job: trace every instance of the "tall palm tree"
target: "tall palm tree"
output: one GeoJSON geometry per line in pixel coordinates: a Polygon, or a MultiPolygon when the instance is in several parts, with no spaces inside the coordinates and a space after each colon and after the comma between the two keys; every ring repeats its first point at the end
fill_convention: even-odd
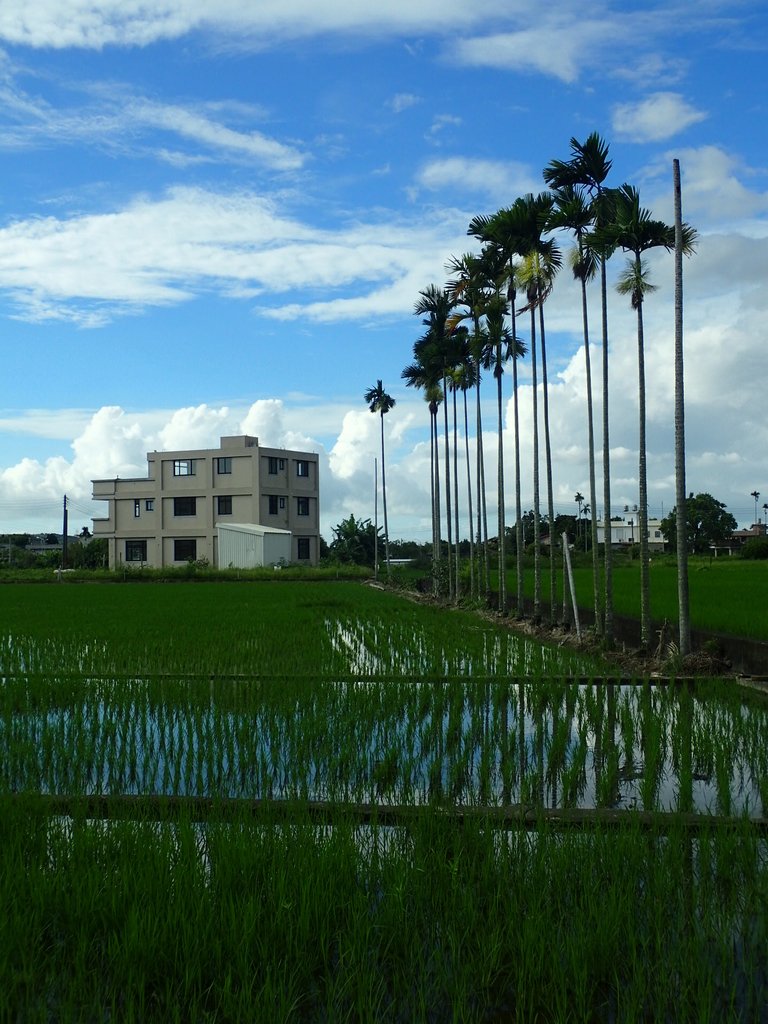
{"type": "MultiPolygon", "coordinates": [[[[570,141],[571,157],[569,161],[552,161],[544,172],[544,180],[551,188],[560,188],[568,185],[583,186],[589,194],[593,205],[595,226],[599,227],[610,219],[610,204],[605,183],[612,167],[608,145],[597,132],[592,132],[582,144],[573,136],[570,141]]],[[[609,433],[609,369],[607,279],[606,263],[613,249],[605,244],[596,253],[600,271],[602,355],[602,426],[604,546],[603,557],[604,583],[602,628],[604,641],[608,647],[613,644],[613,607],[612,552],[610,528],[611,514],[610,440],[609,433]]],[[[596,548],[596,503],[592,500],[595,527],[593,548],[596,548]]]]}
{"type": "MultiPolygon", "coordinates": [[[[427,328],[426,333],[415,343],[414,352],[420,350],[435,369],[439,368],[443,396],[447,395],[447,383],[448,375],[458,361],[457,340],[453,337],[454,331],[448,321],[455,304],[447,289],[432,284],[421,291],[413,312],[422,317],[422,325],[427,328]]],[[[444,402],[445,471],[445,497],[448,552],[447,571],[449,596],[456,597],[457,593],[451,556],[453,531],[451,508],[450,451],[447,404],[444,402]]]]}
{"type": "Polygon", "coordinates": [[[447,285],[447,289],[456,306],[449,319],[449,327],[455,328],[464,321],[472,322],[472,330],[469,340],[469,353],[473,368],[473,377],[475,390],[477,527],[475,536],[478,559],[478,587],[487,597],[490,589],[487,513],[485,485],[481,392],[480,388],[482,376],[480,370],[484,363],[487,350],[487,333],[482,325],[486,305],[493,292],[488,263],[483,254],[468,254],[451,258],[445,268],[453,275],[447,285]]]}
{"type": "Polygon", "coordinates": [[[507,605],[506,589],[505,510],[504,462],[503,443],[503,395],[502,388],[503,364],[512,355],[513,339],[504,322],[506,310],[506,301],[498,294],[490,299],[486,308],[486,322],[493,363],[493,371],[497,386],[497,438],[498,448],[497,471],[497,537],[499,576],[499,591],[498,606],[500,612],[505,613],[507,605]]]}
{"type": "Polygon", "coordinates": [[[584,502],[584,497],[578,490],[574,497],[574,501],[576,502],[578,511],[577,524],[577,541],[580,530],[580,528],[582,513],[582,506],[584,502]]]}
{"type": "Polygon", "coordinates": [[[386,489],[384,417],[395,405],[395,400],[383,388],[382,380],[378,379],[375,386],[367,389],[364,395],[364,401],[368,405],[370,413],[378,413],[380,417],[381,451],[382,465],[382,495],[384,522],[385,560],[388,575],[390,570],[390,563],[387,508],[386,489]]]}
{"type": "MultiPolygon", "coordinates": [[[[643,308],[645,297],[657,288],[650,282],[647,264],[642,255],[651,249],[662,247],[669,251],[675,248],[675,228],[661,221],[653,219],[649,211],[641,206],[637,189],[625,184],[615,193],[613,222],[596,232],[597,238],[606,237],[612,245],[630,254],[626,266],[617,283],[619,293],[628,296],[637,318],[639,433],[638,479],[639,483],[639,533],[641,584],[641,646],[648,646],[650,639],[650,570],[647,518],[647,468],[645,358],[643,308]]],[[[696,234],[688,225],[681,225],[681,248],[684,253],[692,253],[696,234]]]]}
{"type": "Polygon", "coordinates": [[[677,527],[676,532],[679,627],[679,653],[684,657],[690,653],[691,641],[688,566],[688,543],[687,536],[684,393],[683,310],[683,237],[682,200],[679,159],[673,161],[673,179],[675,234],[675,446],[677,527]]]}
{"type": "MultiPolygon", "coordinates": [[[[523,556],[524,546],[522,523],[519,427],[519,405],[517,359],[525,355],[525,347],[517,336],[516,325],[515,259],[521,252],[524,225],[521,210],[514,207],[502,209],[490,216],[480,216],[473,219],[468,228],[468,234],[473,235],[485,243],[483,253],[497,293],[505,292],[511,320],[510,341],[513,361],[513,400],[516,533],[517,615],[523,615],[523,556]]],[[[501,402],[501,393],[497,387],[497,401],[501,402]]],[[[503,471],[499,472],[499,480],[503,485],[503,471]]],[[[504,456],[500,446],[499,460],[504,456]]],[[[501,411],[499,407],[499,422],[501,422],[501,411]]]]}
{"type": "MultiPolygon", "coordinates": [[[[454,513],[454,524],[456,541],[455,554],[454,596],[458,599],[461,561],[460,551],[461,545],[459,497],[459,472],[458,468],[459,458],[457,392],[462,390],[464,395],[465,413],[466,411],[466,383],[468,370],[471,364],[471,357],[468,338],[468,330],[459,327],[453,336],[454,364],[448,371],[446,378],[447,384],[452,396],[453,463],[454,513]]],[[[470,510],[469,517],[471,534],[472,521],[471,508],[471,490],[468,496],[470,510]]]]}
{"type": "MultiPolygon", "coordinates": [[[[571,265],[574,277],[580,282],[582,305],[582,320],[585,362],[587,422],[587,434],[590,505],[596,508],[596,479],[594,441],[593,403],[587,289],[587,282],[596,275],[597,261],[585,242],[586,235],[594,220],[594,208],[588,200],[585,187],[571,184],[567,184],[554,190],[555,206],[550,222],[551,226],[569,229],[575,233],[577,245],[571,256],[571,265]]],[[[591,518],[593,582],[593,600],[596,632],[601,632],[601,608],[598,547],[596,517],[591,518]]],[[[545,179],[549,176],[545,170],[545,179]]]]}
{"type": "Polygon", "coordinates": [[[414,361],[404,368],[401,375],[407,386],[423,390],[428,407],[430,419],[430,487],[432,530],[433,582],[436,593],[438,586],[437,566],[441,556],[441,528],[437,416],[440,404],[443,400],[443,393],[435,367],[426,359],[424,350],[415,343],[414,348],[414,361]]]}
{"type": "Polygon", "coordinates": [[[533,354],[535,311],[539,316],[539,342],[541,354],[542,386],[545,444],[545,464],[549,529],[550,563],[550,617],[554,621],[556,602],[556,561],[554,555],[554,510],[548,384],[546,354],[546,339],[544,321],[544,303],[551,293],[555,276],[561,265],[561,256],[559,248],[553,240],[544,238],[544,233],[548,230],[554,202],[552,194],[544,192],[534,196],[530,194],[520,200],[528,210],[529,230],[518,278],[526,291],[527,301],[520,311],[531,313],[532,329],[531,349],[533,354]]]}

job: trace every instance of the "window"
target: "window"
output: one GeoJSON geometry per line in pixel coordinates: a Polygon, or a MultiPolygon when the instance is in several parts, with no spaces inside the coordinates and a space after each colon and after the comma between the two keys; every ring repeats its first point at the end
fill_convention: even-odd
{"type": "Polygon", "coordinates": [[[194,516],[196,513],[196,497],[177,497],[173,499],[174,503],[174,516],[194,516]]]}
{"type": "Polygon", "coordinates": [[[147,562],[147,540],[127,540],[125,543],[125,562],[147,562]]]}
{"type": "Polygon", "coordinates": [[[278,459],[274,457],[268,457],[268,471],[270,475],[276,475],[278,471],[278,459]]]}
{"type": "Polygon", "coordinates": [[[302,516],[309,516],[309,497],[297,497],[297,515],[302,516]]]}
{"type": "Polygon", "coordinates": [[[310,558],[310,539],[305,537],[297,538],[297,553],[298,559],[303,560],[310,558]]]}
{"type": "Polygon", "coordinates": [[[271,515],[276,515],[278,512],[278,496],[270,495],[268,498],[268,513],[271,515]]]}
{"type": "Polygon", "coordinates": [[[141,503],[140,499],[134,499],[134,517],[140,517],[141,513],[141,503]]]}
{"type": "Polygon", "coordinates": [[[219,475],[227,475],[232,473],[232,461],[231,457],[218,457],[216,460],[216,470],[219,475]]]}
{"type": "Polygon", "coordinates": [[[185,460],[174,460],[173,465],[173,476],[188,476],[195,475],[195,460],[189,459],[185,460]]]}
{"type": "Polygon", "coordinates": [[[154,507],[154,499],[147,499],[145,502],[145,511],[149,512],[153,511],[154,507]]]}
{"type": "Polygon", "coordinates": [[[192,538],[174,539],[174,561],[194,561],[197,555],[196,550],[196,539],[192,538]]]}
{"type": "Polygon", "coordinates": [[[217,515],[232,515],[232,496],[217,496],[217,515]]]}
{"type": "Polygon", "coordinates": [[[308,460],[297,460],[296,463],[297,476],[302,477],[309,477],[309,465],[310,465],[308,460]]]}
{"type": "Polygon", "coordinates": [[[283,496],[279,496],[279,508],[283,511],[286,507],[286,498],[283,496]]]}

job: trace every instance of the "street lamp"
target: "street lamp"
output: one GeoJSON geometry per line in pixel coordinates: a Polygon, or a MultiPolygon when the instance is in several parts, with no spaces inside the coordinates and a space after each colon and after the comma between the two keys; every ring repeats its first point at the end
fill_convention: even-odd
{"type": "Polygon", "coordinates": [[[754,524],[756,525],[758,520],[758,516],[757,505],[760,494],[756,489],[755,491],[751,492],[751,496],[754,498],[755,504],[755,511],[754,524]]]}

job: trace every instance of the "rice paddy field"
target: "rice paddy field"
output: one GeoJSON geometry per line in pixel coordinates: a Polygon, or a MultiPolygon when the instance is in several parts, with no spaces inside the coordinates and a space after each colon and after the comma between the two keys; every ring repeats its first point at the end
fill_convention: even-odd
{"type": "MultiPolygon", "coordinates": [[[[768,641],[768,617],[764,614],[768,594],[768,561],[748,561],[736,556],[712,558],[697,556],[690,559],[689,570],[690,614],[692,626],[697,629],[768,641]]],[[[650,576],[651,614],[654,621],[676,623],[679,615],[676,560],[670,556],[654,555],[651,560],[650,576]]],[[[639,561],[620,557],[615,562],[613,577],[614,610],[618,614],[639,619],[639,561]]],[[[593,606],[592,569],[582,564],[574,569],[577,597],[580,607],[588,609],[593,606]]],[[[533,596],[533,574],[529,572],[526,580],[527,594],[533,596]]],[[[559,593],[562,600],[562,571],[558,571],[559,593]]],[[[510,574],[508,584],[514,593],[514,580],[510,574]]]]}
{"type": "Polygon", "coordinates": [[[359,583],[274,583],[0,586],[0,1021],[124,1021],[532,1021],[768,1021],[768,705],[721,680],[662,685],[616,676],[608,666],[565,648],[545,647],[477,615],[425,606],[359,583]]]}

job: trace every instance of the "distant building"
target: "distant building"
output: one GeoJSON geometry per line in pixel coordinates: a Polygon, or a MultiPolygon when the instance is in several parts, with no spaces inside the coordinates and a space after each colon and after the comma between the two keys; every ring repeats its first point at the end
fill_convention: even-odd
{"type": "Polygon", "coordinates": [[[261,447],[254,436],[222,436],[219,448],[147,453],[148,473],[146,478],[93,480],[93,499],[109,502],[107,516],[93,519],[93,535],[107,539],[110,569],[125,565],[172,566],[203,559],[219,567],[219,525],[250,525],[261,538],[260,551],[289,550],[289,561],[316,565],[320,553],[318,454],[261,447]],[[263,542],[264,534],[287,532],[291,535],[286,549],[283,541],[263,542]]]}
{"type": "Polygon", "coordinates": [[[714,544],[710,545],[710,549],[716,557],[721,554],[731,555],[735,552],[738,552],[747,541],[768,536],[768,526],[760,521],[754,524],[749,529],[736,530],[720,544],[714,544]]]}
{"type": "MultiPolygon", "coordinates": [[[[639,513],[627,517],[611,520],[609,526],[610,544],[615,548],[628,547],[639,543],[640,538],[639,523],[639,513]]],[[[647,521],[648,541],[649,552],[663,552],[665,548],[665,543],[661,528],[661,519],[649,517],[647,521]]],[[[597,536],[598,544],[603,544],[605,540],[606,527],[604,521],[598,520],[597,525],[597,536]]]]}

